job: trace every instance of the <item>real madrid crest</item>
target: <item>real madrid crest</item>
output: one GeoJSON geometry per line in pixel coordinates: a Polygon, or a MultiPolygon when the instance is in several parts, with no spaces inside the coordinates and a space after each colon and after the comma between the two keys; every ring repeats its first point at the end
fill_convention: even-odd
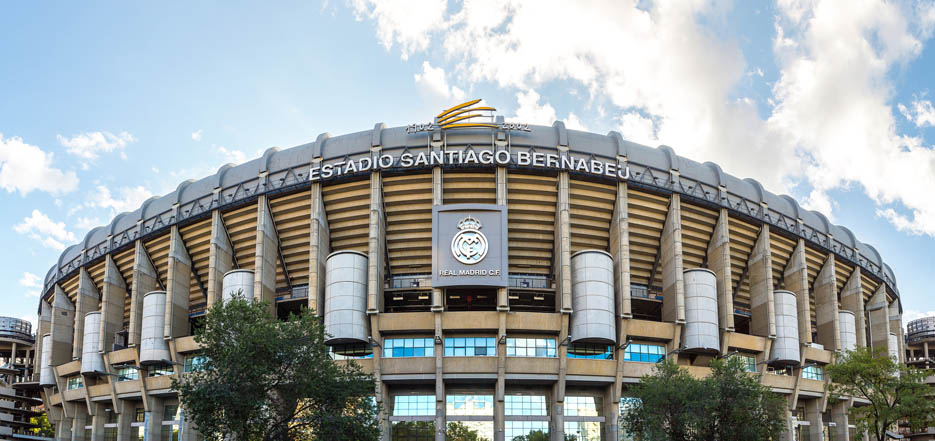
{"type": "Polygon", "coordinates": [[[483,260],[487,253],[488,249],[487,237],[479,230],[482,228],[480,221],[468,215],[458,223],[459,232],[453,238],[451,244],[452,253],[456,260],[464,264],[470,265],[478,263],[483,260]]]}

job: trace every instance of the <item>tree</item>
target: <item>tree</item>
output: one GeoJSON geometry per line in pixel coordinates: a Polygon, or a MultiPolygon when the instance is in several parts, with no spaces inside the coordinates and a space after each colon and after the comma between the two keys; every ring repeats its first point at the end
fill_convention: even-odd
{"type": "Polygon", "coordinates": [[[786,427],[785,410],[786,400],[781,396],[772,392],[765,386],[760,383],[758,375],[752,375],[745,370],[745,365],[739,357],[730,357],[726,359],[716,359],[711,362],[712,374],[702,381],[703,396],[698,397],[703,401],[699,406],[707,417],[701,431],[701,439],[710,440],[755,441],[767,439],[777,439],[786,427]]]}
{"type": "Polygon", "coordinates": [[[550,441],[549,433],[539,430],[533,430],[524,435],[517,436],[513,437],[511,441],[550,441]]]}
{"type": "Polygon", "coordinates": [[[446,440],[451,441],[491,441],[486,438],[479,435],[477,431],[460,422],[452,422],[448,424],[446,432],[446,440]]]}
{"type": "Polygon", "coordinates": [[[700,382],[689,375],[687,371],[667,360],[655,365],[653,375],[644,375],[639,383],[631,389],[634,400],[631,409],[622,417],[621,425],[627,432],[640,435],[643,439],[663,441],[690,441],[698,439],[697,434],[703,414],[699,406],[703,397],[700,382]]]}
{"type": "Polygon", "coordinates": [[[47,413],[43,413],[35,417],[30,418],[30,424],[36,424],[38,427],[31,429],[31,433],[38,436],[47,437],[54,437],[55,433],[53,428],[47,418],[47,413]]]}
{"type": "Polygon", "coordinates": [[[238,295],[211,308],[206,316],[204,329],[194,337],[203,348],[204,362],[195,372],[187,373],[173,383],[185,412],[207,439],[243,441],[340,440],[376,440],[379,435],[376,404],[372,399],[374,379],[354,363],[338,364],[332,361],[324,344],[325,333],[321,321],[313,315],[304,311],[282,322],[270,313],[269,303],[248,301],[238,295]]]}
{"type": "Polygon", "coordinates": [[[708,377],[701,379],[694,378],[684,369],[668,361],[660,362],[654,369],[654,373],[643,377],[640,383],[631,389],[632,397],[628,403],[628,410],[621,418],[621,429],[644,440],[679,441],[755,441],[767,439],[777,439],[785,427],[784,399],[759,383],[758,377],[746,372],[742,362],[738,357],[725,360],[713,360],[711,364],[712,372],[708,377]]]}
{"type": "Polygon", "coordinates": [[[865,399],[870,405],[851,407],[850,414],[855,424],[858,439],[862,439],[864,432],[870,433],[873,439],[880,441],[887,439],[886,431],[901,420],[906,418],[913,430],[920,430],[935,419],[935,404],[926,396],[930,391],[929,387],[924,383],[925,373],[919,370],[910,368],[887,356],[882,349],[875,350],[865,347],[845,353],[833,364],[825,368],[832,381],[830,388],[833,398],[838,399],[844,396],[865,399]]]}

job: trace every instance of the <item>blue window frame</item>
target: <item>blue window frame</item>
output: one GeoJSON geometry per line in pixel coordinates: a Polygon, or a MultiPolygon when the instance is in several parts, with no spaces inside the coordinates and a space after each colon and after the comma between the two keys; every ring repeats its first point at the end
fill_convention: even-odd
{"type": "Polygon", "coordinates": [[[540,357],[553,358],[557,356],[556,347],[556,342],[554,338],[507,338],[506,344],[507,348],[507,356],[514,357],[540,357]]]}
{"type": "Polygon", "coordinates": [[[571,344],[568,348],[567,357],[570,358],[593,359],[612,360],[614,357],[614,345],[584,344],[571,344]]]}
{"type": "Polygon", "coordinates": [[[447,357],[472,356],[496,356],[496,339],[492,337],[458,337],[456,338],[446,338],[444,345],[444,355],[447,357]]]}
{"type": "Polygon", "coordinates": [[[625,350],[625,361],[655,363],[666,358],[666,354],[665,346],[652,344],[630,343],[625,350]]]}
{"type": "Polygon", "coordinates": [[[383,357],[389,358],[410,357],[434,357],[434,339],[430,338],[400,338],[398,339],[385,339],[383,346],[383,357]]]}
{"type": "Polygon", "coordinates": [[[393,416],[432,416],[436,415],[435,395],[396,395],[394,399],[393,416]]]}
{"type": "Polygon", "coordinates": [[[817,380],[823,380],[823,370],[821,366],[806,366],[802,371],[802,378],[806,379],[817,380]]]}

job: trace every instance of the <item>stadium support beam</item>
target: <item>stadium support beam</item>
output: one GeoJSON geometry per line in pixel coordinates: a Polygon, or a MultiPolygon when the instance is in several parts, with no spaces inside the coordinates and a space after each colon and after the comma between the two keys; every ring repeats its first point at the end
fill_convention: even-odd
{"type": "Polygon", "coordinates": [[[849,429],[849,423],[848,410],[851,406],[847,400],[842,400],[832,404],[831,415],[831,419],[837,426],[833,428],[834,436],[832,439],[841,440],[847,440],[851,439],[849,429]]]}
{"type": "Polygon", "coordinates": [[[751,318],[751,324],[750,328],[751,334],[766,337],[772,337],[776,335],[772,270],[772,259],[770,249],[770,233],[768,225],[763,224],[748,261],[747,266],[750,288],[751,318]]]}
{"type": "Polygon", "coordinates": [[[60,285],[56,284],[52,306],[51,329],[51,352],[50,365],[57,366],[68,362],[72,360],[73,348],[73,340],[75,332],[75,307],[60,285]]]}
{"type": "Polygon", "coordinates": [[[146,248],[141,240],[136,240],[135,253],[133,270],[134,274],[132,279],[131,300],[129,324],[129,346],[140,345],[142,317],[143,296],[149,292],[156,290],[158,279],[158,275],[146,248]]]}
{"type": "Polygon", "coordinates": [[[170,230],[168,260],[167,290],[165,310],[165,319],[164,336],[174,338],[189,335],[188,318],[188,312],[192,274],[192,266],[191,259],[177,225],[173,225],[170,230]]]}
{"type": "Polygon", "coordinates": [[[889,353],[889,317],[888,304],[886,295],[885,284],[881,284],[868,303],[867,308],[869,318],[870,336],[870,343],[873,350],[882,349],[885,355],[889,353]]]}
{"type": "Polygon", "coordinates": [[[839,328],[838,309],[838,298],[836,290],[836,281],[835,260],[833,254],[829,254],[817,276],[814,283],[817,330],[817,343],[823,345],[825,350],[834,351],[841,349],[839,328]]]}
{"type": "Polygon", "coordinates": [[[799,336],[799,340],[801,344],[810,344],[812,340],[810,295],[807,270],[804,239],[800,238],[786,266],[783,277],[785,288],[790,291],[796,294],[799,336]]]}
{"type": "Polygon", "coordinates": [[[905,349],[904,344],[905,340],[904,335],[904,329],[902,325],[902,315],[899,309],[898,299],[891,302],[888,307],[890,332],[897,335],[897,350],[899,363],[905,363],[905,349]]]}
{"type": "Polygon", "coordinates": [[[255,274],[254,283],[254,300],[269,302],[271,313],[275,311],[275,298],[279,241],[266,195],[258,196],[257,209],[256,245],[254,270],[255,274]]]}
{"type": "MultiPolygon", "coordinates": [[[[708,268],[715,272],[717,281],[718,315],[720,328],[725,331],[734,331],[733,297],[729,234],[729,217],[726,208],[721,208],[720,213],[707,249],[706,256],[708,268]]],[[[726,347],[721,349],[726,351],[726,347]]]]}
{"type": "Polygon", "coordinates": [[[314,311],[317,316],[322,317],[324,313],[324,302],[326,266],[326,260],[330,250],[330,235],[327,216],[323,203],[321,182],[317,181],[311,184],[310,199],[311,212],[310,217],[309,279],[309,287],[308,308],[314,311]]]}
{"type": "Polygon", "coordinates": [[[86,314],[97,310],[97,306],[100,299],[100,294],[97,288],[85,267],[81,267],[79,274],[79,280],[77,293],[75,301],[74,334],[73,332],[72,359],[79,359],[82,355],[84,330],[84,319],[86,314]]]}
{"type": "Polygon", "coordinates": [[[569,175],[567,171],[561,171],[558,175],[555,240],[555,248],[556,252],[553,258],[555,265],[555,274],[557,281],[557,296],[560,312],[569,315],[572,311],[571,276],[570,255],[570,228],[569,175]]]}
{"type": "MultiPolygon", "coordinates": [[[[437,166],[432,169],[432,206],[438,206],[442,205],[443,199],[443,172],[440,166],[437,166]]],[[[432,302],[431,311],[438,313],[444,311],[444,302],[442,289],[438,288],[432,288],[431,300],[432,302]]]]}
{"type": "Polygon", "coordinates": [[[44,300],[40,300],[40,304],[38,318],[38,328],[36,336],[36,340],[33,353],[33,361],[34,373],[40,372],[41,368],[41,358],[43,339],[44,335],[51,332],[52,324],[52,306],[44,300]]]}
{"type": "Polygon", "coordinates": [[[668,322],[684,323],[685,319],[682,246],[680,198],[679,193],[673,193],[670,198],[668,211],[661,237],[659,262],[662,272],[662,289],[663,295],[662,320],[668,322]]]}
{"type": "Polygon", "coordinates": [[[99,347],[98,352],[107,352],[112,351],[116,333],[122,328],[127,289],[126,283],[113,259],[111,254],[107,254],[105,263],[104,276],[102,286],[102,299],[99,347]]]}
{"type": "Polygon", "coordinates": [[[367,287],[368,293],[367,314],[377,314],[382,311],[383,297],[385,234],[385,219],[383,207],[383,186],[381,173],[377,171],[370,174],[370,203],[368,245],[368,282],[367,287]]]}
{"type": "Polygon", "coordinates": [[[233,247],[230,241],[220,210],[218,208],[212,212],[212,222],[209,255],[208,281],[206,289],[207,293],[206,295],[207,307],[211,309],[221,297],[221,293],[223,285],[223,277],[225,273],[234,269],[233,247]]]}
{"type": "Polygon", "coordinates": [[[867,343],[866,340],[866,330],[865,311],[861,283],[861,271],[859,266],[856,266],[844,286],[841,292],[841,305],[843,309],[854,313],[855,317],[857,340],[857,347],[865,347],[867,343]]]}
{"type": "Polygon", "coordinates": [[[629,235],[628,204],[628,188],[625,180],[617,183],[617,192],[614,212],[610,228],[610,248],[614,264],[614,281],[616,293],[617,327],[621,327],[620,318],[632,318],[630,283],[630,258],[629,235]]]}

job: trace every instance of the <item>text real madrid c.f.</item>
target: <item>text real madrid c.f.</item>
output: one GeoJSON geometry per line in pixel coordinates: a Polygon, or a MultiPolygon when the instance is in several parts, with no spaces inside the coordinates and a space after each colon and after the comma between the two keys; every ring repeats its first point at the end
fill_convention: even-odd
{"type": "Polygon", "coordinates": [[[476,149],[461,150],[405,152],[397,156],[387,154],[370,156],[347,160],[335,160],[310,167],[310,181],[333,178],[344,175],[386,169],[404,169],[451,165],[491,165],[528,167],[569,171],[609,177],[624,180],[629,179],[629,166],[590,158],[578,157],[564,153],[547,153],[531,151],[519,151],[476,149]]]}

